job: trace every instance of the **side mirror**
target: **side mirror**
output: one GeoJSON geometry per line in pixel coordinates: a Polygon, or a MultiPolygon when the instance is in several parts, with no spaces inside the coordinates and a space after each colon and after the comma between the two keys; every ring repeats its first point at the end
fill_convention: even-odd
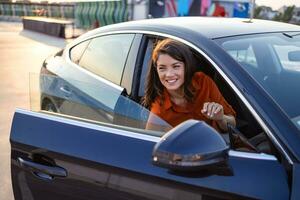
{"type": "Polygon", "coordinates": [[[161,139],[155,146],[153,150],[152,158],[153,164],[162,167],[174,170],[185,171],[193,171],[204,168],[221,163],[227,161],[228,155],[229,147],[224,140],[220,134],[215,130],[204,122],[200,121],[193,120],[189,120],[182,123],[165,134],[161,139]]]}
{"type": "Polygon", "coordinates": [[[288,57],[289,61],[300,62],[300,51],[292,51],[288,53],[288,57]]]}

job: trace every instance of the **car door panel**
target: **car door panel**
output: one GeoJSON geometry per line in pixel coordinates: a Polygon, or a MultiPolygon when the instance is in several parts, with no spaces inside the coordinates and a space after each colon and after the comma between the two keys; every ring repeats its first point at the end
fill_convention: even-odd
{"type": "Polygon", "coordinates": [[[294,200],[300,199],[300,189],[299,191],[300,185],[300,166],[297,162],[297,164],[294,164],[293,171],[293,177],[292,186],[293,186],[292,188],[291,199],[294,200]]]}
{"type": "Polygon", "coordinates": [[[11,132],[12,162],[12,176],[14,188],[19,188],[17,192],[27,187],[26,191],[30,191],[35,199],[47,194],[48,198],[80,199],[86,197],[98,199],[105,193],[105,199],[122,199],[122,195],[134,197],[153,199],[185,199],[185,195],[181,198],[175,196],[176,191],[172,187],[178,188],[189,187],[183,192],[192,191],[198,193],[234,199],[244,198],[265,199],[287,199],[289,195],[286,175],[282,166],[274,159],[260,159],[234,155],[229,157],[229,165],[232,170],[232,175],[208,173],[201,172],[194,174],[175,173],[152,165],[151,160],[152,149],[159,138],[122,130],[50,115],[21,110],[17,110],[14,116],[11,132]],[[23,169],[17,162],[18,157],[29,160],[35,157],[35,155],[41,155],[50,160],[49,164],[53,163],[67,171],[67,177],[57,177],[50,181],[37,178],[34,173],[23,169]],[[164,188],[168,188],[174,196],[168,197],[158,193],[154,195],[151,190],[145,190],[144,186],[148,184],[152,182],[152,187],[161,188],[161,182],[167,182],[164,188]],[[124,187],[124,180],[131,176],[135,177],[131,188],[124,187]],[[273,181],[275,175],[277,181],[273,181]]]}
{"type": "MultiPolygon", "coordinates": [[[[111,163],[111,161],[118,161],[111,164],[118,166],[123,155],[116,159],[112,159],[109,153],[93,148],[102,146],[103,150],[109,151],[114,146],[109,142],[112,138],[102,139],[100,143],[93,143],[92,140],[97,141],[98,134],[91,132],[85,135],[89,137],[82,137],[74,132],[78,131],[83,133],[81,128],[76,126],[71,129],[61,132],[61,126],[54,125],[58,121],[51,121],[30,116],[25,117],[17,114],[14,116],[15,124],[12,129],[12,138],[11,142],[12,150],[12,176],[14,188],[19,188],[18,190],[24,197],[24,190],[31,194],[32,199],[98,199],[102,197],[105,199],[134,199],[135,197],[120,191],[121,194],[116,195],[116,191],[110,192],[109,188],[104,189],[107,183],[107,180],[110,174],[101,168],[101,164],[95,165],[96,160],[103,159],[107,163],[111,163]],[[23,170],[17,162],[18,158],[40,162],[34,158],[41,154],[45,157],[53,159],[56,165],[62,167],[67,170],[68,176],[65,178],[57,177],[52,180],[41,179],[34,175],[35,171],[23,170]],[[26,126],[27,123],[32,123],[34,120],[37,127],[26,126]],[[44,127],[52,127],[48,132],[44,127]],[[25,134],[13,134],[19,132],[27,133],[25,134]],[[30,140],[29,136],[36,139],[30,140]],[[23,121],[20,125],[19,120],[23,121]]],[[[122,146],[122,142],[118,141],[118,146],[122,146]]]]}

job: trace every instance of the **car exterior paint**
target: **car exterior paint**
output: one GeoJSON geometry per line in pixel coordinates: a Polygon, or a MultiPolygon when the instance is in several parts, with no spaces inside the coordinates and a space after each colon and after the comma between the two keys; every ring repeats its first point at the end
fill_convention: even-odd
{"type": "MultiPolygon", "coordinates": [[[[51,77],[51,87],[54,78],[58,88],[42,86],[44,93],[40,98],[49,98],[61,114],[45,112],[35,112],[17,109],[14,117],[10,136],[12,151],[11,157],[12,177],[15,199],[27,198],[32,199],[153,199],[297,199],[300,194],[298,189],[299,185],[300,137],[299,131],[295,125],[266,91],[222,46],[222,42],[235,37],[250,37],[262,34],[300,33],[298,26],[260,20],[230,19],[191,17],[180,17],[182,18],[157,19],[123,23],[94,30],[80,37],[66,47],[60,56],[49,57],[43,64],[42,79],[51,77]],[[220,166],[215,170],[202,170],[190,173],[173,171],[152,165],[151,156],[153,148],[163,134],[167,125],[159,121],[160,129],[159,133],[124,126],[124,119],[118,119],[123,126],[114,126],[114,109],[118,105],[121,111],[126,107],[138,107],[138,104],[119,100],[119,96],[128,96],[137,101],[143,79],[142,75],[144,55],[148,40],[144,39],[151,36],[173,38],[187,45],[203,57],[220,77],[224,80],[265,133],[276,150],[277,154],[251,153],[230,150],[228,157],[228,167],[220,166]],[[122,79],[118,85],[85,69],[70,60],[70,50],[78,44],[106,35],[117,35],[120,34],[135,34],[124,67],[124,74],[128,79],[122,79]],[[82,105],[92,105],[91,99],[101,101],[111,111],[106,117],[106,121],[91,121],[73,117],[62,110],[55,96],[63,86],[64,90],[70,89],[82,99],[59,96],[63,100],[69,99],[70,103],[78,102],[82,105]],[[49,174],[29,167],[32,163],[67,172],[64,177],[49,174]],[[19,158],[29,162],[29,166],[24,165],[19,158]]],[[[139,116],[135,111],[125,117],[139,116]]],[[[102,108],[97,103],[96,108],[102,108]]],[[[139,123],[144,121],[138,118],[139,123]]]]}

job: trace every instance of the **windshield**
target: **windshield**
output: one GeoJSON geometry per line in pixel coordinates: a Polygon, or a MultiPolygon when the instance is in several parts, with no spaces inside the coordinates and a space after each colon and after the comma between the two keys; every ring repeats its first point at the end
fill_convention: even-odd
{"type": "Polygon", "coordinates": [[[300,130],[300,95],[299,91],[300,81],[300,37],[299,32],[293,32],[291,33],[271,33],[242,36],[219,39],[217,41],[256,81],[266,90],[281,107],[300,130]]]}

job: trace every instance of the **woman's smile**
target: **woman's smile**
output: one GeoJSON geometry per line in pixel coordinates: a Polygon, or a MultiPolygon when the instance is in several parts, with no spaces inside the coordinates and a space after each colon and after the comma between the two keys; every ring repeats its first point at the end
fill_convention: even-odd
{"type": "Polygon", "coordinates": [[[173,83],[177,81],[177,79],[170,79],[165,81],[169,82],[167,83],[173,83]]]}

